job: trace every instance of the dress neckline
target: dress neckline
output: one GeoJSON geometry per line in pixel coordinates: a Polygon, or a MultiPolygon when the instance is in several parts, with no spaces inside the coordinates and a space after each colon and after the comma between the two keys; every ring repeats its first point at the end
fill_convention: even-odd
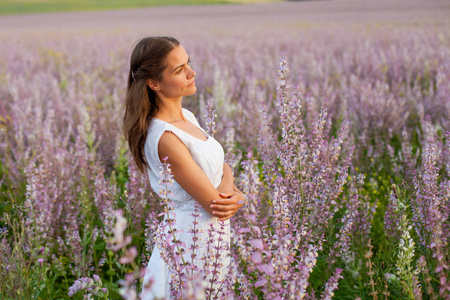
{"type": "Polygon", "coordinates": [[[179,130],[180,131],[196,140],[198,140],[202,142],[208,142],[210,139],[210,135],[200,127],[195,124],[189,120],[187,119],[189,122],[200,130],[206,138],[206,140],[201,139],[194,136],[181,129],[174,125],[168,122],[155,117],[153,119],[167,124],[179,130]]]}

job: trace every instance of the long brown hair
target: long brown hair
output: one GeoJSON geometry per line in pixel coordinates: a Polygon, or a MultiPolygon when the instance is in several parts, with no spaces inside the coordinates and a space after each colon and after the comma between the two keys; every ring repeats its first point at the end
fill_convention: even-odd
{"type": "Polygon", "coordinates": [[[140,40],[136,45],[132,53],[130,61],[130,67],[125,104],[125,113],[123,119],[123,131],[133,157],[137,167],[141,172],[145,172],[145,168],[148,168],[148,163],[145,157],[144,147],[150,122],[158,110],[155,93],[146,83],[148,79],[160,81],[163,76],[163,72],[167,66],[166,60],[167,54],[181,43],[173,37],[147,37],[140,40]]]}

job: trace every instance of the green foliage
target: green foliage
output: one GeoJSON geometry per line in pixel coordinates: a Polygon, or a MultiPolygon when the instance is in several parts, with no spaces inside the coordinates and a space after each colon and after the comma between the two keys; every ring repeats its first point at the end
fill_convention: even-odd
{"type": "Polygon", "coordinates": [[[9,238],[11,241],[10,245],[0,244],[0,253],[10,252],[9,261],[8,265],[2,264],[1,267],[6,269],[10,275],[0,281],[0,290],[2,298],[11,299],[16,296],[25,299],[36,299],[37,295],[44,291],[46,285],[48,266],[44,265],[39,259],[46,250],[41,248],[37,240],[30,240],[28,236],[29,232],[24,218],[20,217],[28,213],[28,208],[23,204],[17,204],[13,196],[8,194],[8,198],[11,203],[11,212],[3,214],[2,222],[7,229],[6,233],[3,229],[0,233],[0,241],[4,238],[9,238]]]}
{"type": "Polygon", "coordinates": [[[113,171],[110,177],[111,183],[112,185],[116,185],[122,192],[125,190],[125,185],[128,181],[129,179],[128,168],[129,162],[127,156],[127,150],[125,147],[121,147],[118,153],[118,156],[115,162],[114,170],[113,171]]]}

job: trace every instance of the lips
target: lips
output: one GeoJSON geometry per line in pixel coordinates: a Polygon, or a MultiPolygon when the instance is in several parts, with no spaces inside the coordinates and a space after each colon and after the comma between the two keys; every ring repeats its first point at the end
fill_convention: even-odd
{"type": "Polygon", "coordinates": [[[188,85],[188,87],[193,86],[195,83],[195,79],[193,82],[188,85]]]}

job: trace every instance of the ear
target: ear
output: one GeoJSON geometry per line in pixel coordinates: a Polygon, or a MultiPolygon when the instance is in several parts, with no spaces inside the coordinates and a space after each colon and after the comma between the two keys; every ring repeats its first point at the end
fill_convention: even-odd
{"type": "Polygon", "coordinates": [[[154,92],[155,90],[155,92],[160,90],[159,85],[157,81],[151,79],[147,79],[146,83],[154,92]]]}

